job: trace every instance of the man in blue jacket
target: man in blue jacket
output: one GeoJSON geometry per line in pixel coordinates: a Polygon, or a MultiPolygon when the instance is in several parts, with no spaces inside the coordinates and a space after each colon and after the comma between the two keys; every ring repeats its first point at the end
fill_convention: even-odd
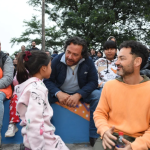
{"type": "Polygon", "coordinates": [[[98,85],[98,78],[96,69],[92,60],[88,56],[88,49],[85,41],[82,39],[78,37],[72,37],[66,41],[64,48],[65,52],[55,57],[52,62],[52,73],[50,78],[45,80],[44,82],[49,91],[49,102],[52,103],[58,101],[62,104],[67,105],[75,108],[79,101],[80,100],[87,103],[90,103],[90,136],[90,142],[92,146],[94,145],[95,141],[99,136],[97,133],[95,125],[93,119],[93,113],[95,110],[99,100],[100,95],[100,91],[96,89],[98,85]]]}

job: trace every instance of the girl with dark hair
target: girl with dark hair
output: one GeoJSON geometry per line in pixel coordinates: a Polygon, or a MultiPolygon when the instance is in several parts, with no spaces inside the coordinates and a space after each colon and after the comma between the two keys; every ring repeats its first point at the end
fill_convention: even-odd
{"type": "Polygon", "coordinates": [[[103,57],[103,53],[99,50],[97,53],[97,57],[98,59],[103,57]]]}
{"type": "Polygon", "coordinates": [[[104,45],[104,52],[106,57],[102,58],[99,58],[95,63],[96,68],[98,72],[98,86],[101,90],[102,88],[107,81],[114,79],[117,77],[117,68],[115,64],[116,60],[117,62],[116,56],[117,48],[115,42],[110,40],[111,41],[106,41],[104,45]]]}
{"type": "Polygon", "coordinates": [[[51,65],[50,56],[48,56],[45,52],[37,51],[27,51],[20,53],[20,54],[18,58],[17,73],[17,79],[19,83],[20,84],[15,86],[15,90],[16,96],[18,100],[17,107],[17,113],[21,120],[22,120],[20,124],[22,127],[22,133],[24,140],[25,150],[35,149],[54,150],[68,150],[68,149],[60,137],[54,134],[55,130],[55,127],[51,124],[50,119],[51,119],[53,115],[53,111],[48,101],[48,91],[44,84],[42,80],[45,78],[49,79],[51,72],[51,65]]]}

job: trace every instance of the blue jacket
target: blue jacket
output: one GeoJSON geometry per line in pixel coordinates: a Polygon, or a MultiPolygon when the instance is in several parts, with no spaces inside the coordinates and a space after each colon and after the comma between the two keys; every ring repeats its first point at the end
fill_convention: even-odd
{"type": "MultiPolygon", "coordinates": [[[[81,94],[83,99],[87,97],[91,92],[97,88],[98,84],[98,78],[96,69],[94,64],[92,60],[93,59],[87,58],[86,57],[85,61],[84,61],[80,64],[79,65],[77,73],[78,77],[78,82],[80,89],[77,91],[75,92],[81,94]]],[[[51,94],[51,96],[55,96],[55,93],[61,90],[60,89],[60,88],[63,84],[65,80],[66,76],[67,69],[67,65],[66,65],[60,61],[64,53],[62,53],[55,57],[52,62],[52,71],[51,76],[49,79],[45,79],[44,82],[49,91],[49,94],[51,94]]]]}

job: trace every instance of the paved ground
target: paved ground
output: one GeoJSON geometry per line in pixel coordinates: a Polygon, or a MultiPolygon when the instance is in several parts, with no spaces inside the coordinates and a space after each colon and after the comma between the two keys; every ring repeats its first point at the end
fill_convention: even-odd
{"type": "MultiPolygon", "coordinates": [[[[81,144],[66,144],[69,148],[71,150],[92,150],[92,147],[88,144],[90,143],[85,143],[81,144]]],[[[2,146],[2,150],[20,150],[20,145],[16,144],[3,144],[2,146]]]]}

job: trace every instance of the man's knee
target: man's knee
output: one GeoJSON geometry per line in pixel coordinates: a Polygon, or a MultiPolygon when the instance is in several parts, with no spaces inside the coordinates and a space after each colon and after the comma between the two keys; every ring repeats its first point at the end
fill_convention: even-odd
{"type": "Polygon", "coordinates": [[[101,91],[97,89],[95,90],[92,92],[91,91],[90,97],[95,99],[99,101],[101,93],[101,91]]]}
{"type": "Polygon", "coordinates": [[[94,105],[94,106],[98,104],[100,98],[101,92],[100,91],[96,89],[96,91],[95,89],[92,93],[91,91],[91,94],[86,98],[82,100],[86,103],[90,103],[90,105],[94,105]]]}
{"type": "Polygon", "coordinates": [[[3,101],[7,98],[6,97],[5,93],[1,92],[0,93],[0,101],[4,102],[3,101]]]}

